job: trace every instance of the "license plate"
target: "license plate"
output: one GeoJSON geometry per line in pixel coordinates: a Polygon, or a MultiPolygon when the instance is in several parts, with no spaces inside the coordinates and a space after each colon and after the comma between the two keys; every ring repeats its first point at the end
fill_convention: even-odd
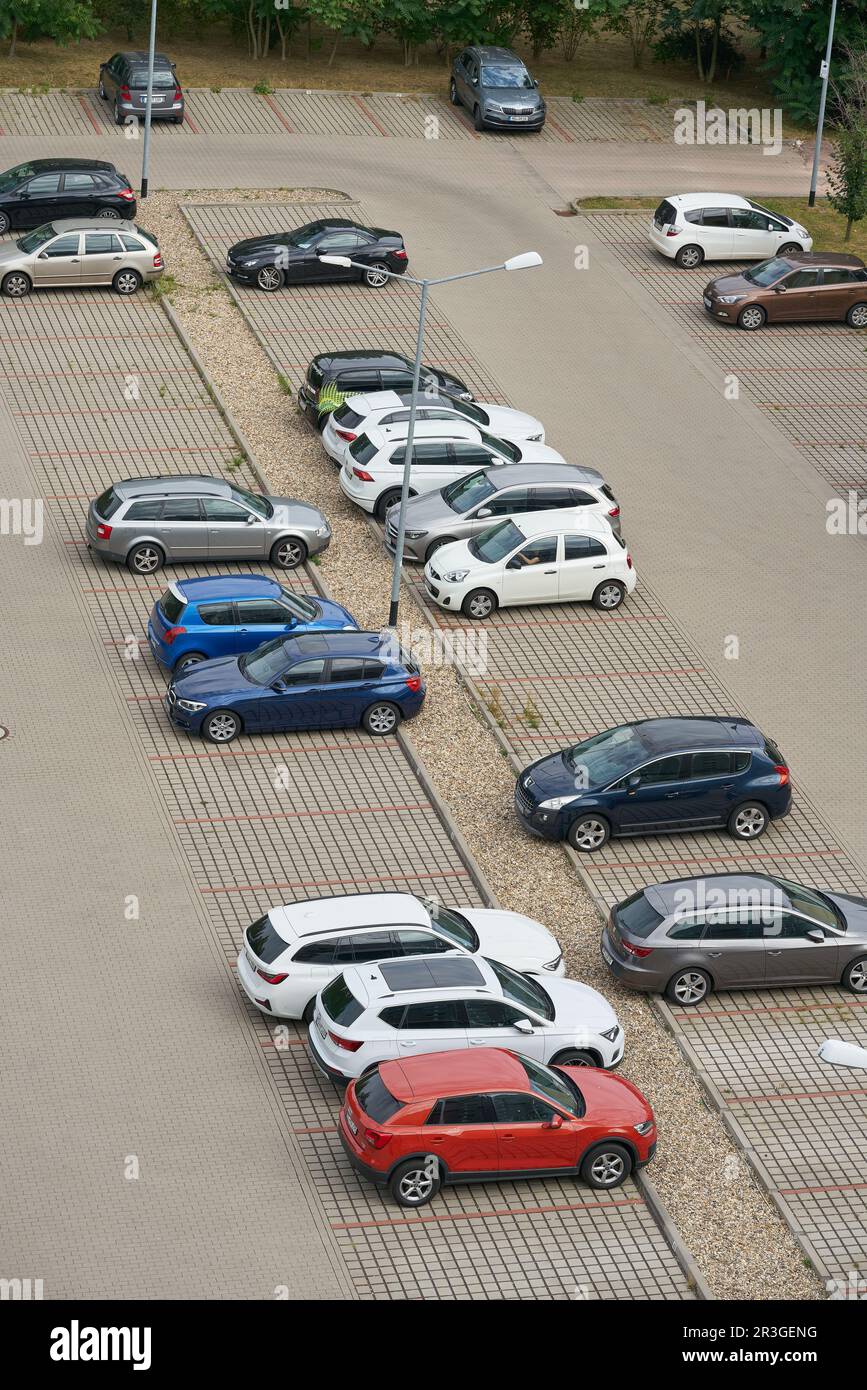
{"type": "Polygon", "coordinates": [[[344,1113],[347,1125],[347,1126],[354,1137],[358,1132],[358,1127],[348,1110],[345,1110],[344,1113]]]}
{"type": "Polygon", "coordinates": [[[518,115],[511,118],[514,121],[522,122],[527,121],[531,118],[527,115],[518,115]]]}
{"type": "Polygon", "coordinates": [[[703,301],[706,308],[709,309],[711,308],[712,304],[711,298],[707,296],[703,296],[703,301]]]}
{"type": "Polygon", "coordinates": [[[613,958],[609,952],[602,946],[601,951],[603,959],[609,966],[613,965],[613,958]]]}
{"type": "Polygon", "coordinates": [[[317,1015],[315,1020],[317,1029],[323,1041],[327,1038],[327,1029],[319,1016],[317,1015]]]}

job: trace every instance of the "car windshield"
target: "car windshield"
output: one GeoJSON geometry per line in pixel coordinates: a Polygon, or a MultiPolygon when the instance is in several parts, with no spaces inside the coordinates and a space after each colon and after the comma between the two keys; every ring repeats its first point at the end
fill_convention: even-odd
{"type": "Polygon", "coordinates": [[[437,927],[441,934],[473,954],[479,949],[479,938],[467,920],[454,909],[447,908],[440,904],[427,899],[422,899],[432,921],[437,927]]]}
{"type": "Polygon", "coordinates": [[[619,726],[575,745],[562,754],[564,763],[573,772],[581,771],[581,786],[578,791],[604,787],[617,780],[647,757],[650,750],[646,747],[633,726],[619,726]]]}
{"type": "Polygon", "coordinates": [[[498,64],[483,66],[481,72],[481,82],[483,86],[494,88],[509,88],[532,89],[535,84],[525,68],[514,65],[498,64]]]}
{"type": "Polygon", "coordinates": [[[464,514],[470,509],[496,492],[494,484],[490,481],[486,470],[481,470],[449,485],[442,490],[441,495],[452,510],[459,514],[464,514]]]}
{"type": "Polygon", "coordinates": [[[780,213],[775,212],[747,198],[747,201],[752,209],[764,215],[777,219],[785,225],[790,227],[794,225],[793,220],[780,213]]]}
{"type": "Polygon", "coordinates": [[[35,252],[53,238],[57,233],[52,223],[44,224],[18,240],[16,244],[18,248],[28,254],[35,252]]]}
{"type": "Polygon", "coordinates": [[[281,586],[281,593],[284,604],[296,618],[306,622],[312,621],[320,615],[321,609],[315,601],[306,596],[297,594],[281,586]]]}
{"type": "Polygon", "coordinates": [[[815,920],[824,926],[846,930],[846,919],[836,909],[830,901],[821,893],[781,879],[773,880],[789,897],[794,909],[815,920]]]}
{"type": "Polygon", "coordinates": [[[0,174],[0,192],[6,192],[13,188],[23,179],[29,177],[34,173],[34,169],[33,165],[26,163],[14,167],[0,174]]]}
{"type": "Polygon", "coordinates": [[[749,282],[760,287],[769,287],[792,269],[790,261],[779,258],[774,258],[743,272],[743,278],[749,282]]]}
{"type": "Polygon", "coordinates": [[[281,675],[288,665],[288,660],[283,639],[277,638],[262,645],[248,655],[239,657],[239,669],[246,679],[263,686],[268,686],[281,675]]]}
{"type": "Polygon", "coordinates": [[[519,462],[522,457],[521,449],[515,444],[481,430],[482,441],[490,448],[514,462],[519,462]]]}
{"type": "Polygon", "coordinates": [[[452,397],[447,402],[448,408],[481,425],[486,426],[490,423],[487,413],[475,404],[452,397]]]}
{"type": "Polygon", "coordinates": [[[528,1009],[550,1021],[554,1019],[555,1013],[552,1001],[542,987],[528,976],[519,973],[499,962],[487,959],[487,963],[495,974],[502,988],[504,997],[511,1003],[522,1009],[528,1009]]]}
{"type": "Polygon", "coordinates": [[[285,240],[288,245],[301,249],[309,248],[322,232],[322,228],[315,225],[311,225],[297,229],[286,236],[285,240]]]}
{"type": "Polygon", "coordinates": [[[511,520],[506,520],[486,529],[476,537],[468,541],[468,549],[474,557],[486,563],[496,563],[525,541],[526,537],[511,520]]]}
{"type": "Polygon", "coordinates": [[[535,1092],[576,1117],[584,1116],[585,1108],[583,1098],[577,1088],[571,1084],[565,1076],[559,1075],[548,1068],[523,1056],[517,1058],[525,1070],[531,1089],[535,1092]]]}
{"type": "Polygon", "coordinates": [[[273,514],[274,509],[264,496],[233,486],[232,493],[233,497],[248,507],[258,515],[269,519],[273,514]]]}

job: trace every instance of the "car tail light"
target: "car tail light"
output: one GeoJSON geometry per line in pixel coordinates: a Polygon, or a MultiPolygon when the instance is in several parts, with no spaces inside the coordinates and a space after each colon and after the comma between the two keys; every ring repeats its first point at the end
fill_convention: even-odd
{"type": "Polygon", "coordinates": [[[122,198],[128,201],[134,201],[135,195],[131,188],[123,188],[118,190],[118,195],[122,198]]]}
{"type": "Polygon", "coordinates": [[[788,767],[784,765],[775,765],[774,770],[779,776],[780,786],[785,786],[789,784],[790,779],[790,775],[788,767]]]}
{"type": "Polygon", "coordinates": [[[352,442],[356,440],[357,436],[354,432],[341,429],[334,429],[338,437],[348,442],[352,442]]]}
{"type": "Polygon", "coordinates": [[[366,482],[370,482],[374,481],[373,476],[368,472],[354,465],[353,470],[354,475],[361,480],[366,482]]]}
{"type": "Polygon", "coordinates": [[[109,539],[112,533],[112,527],[104,523],[99,523],[97,526],[96,531],[98,538],[105,540],[109,539]]]}
{"type": "Polygon", "coordinates": [[[339,1036],[329,1031],[328,1035],[335,1045],[350,1052],[356,1052],[362,1045],[362,1041],[353,1041],[339,1036]]]}
{"type": "Polygon", "coordinates": [[[182,100],[182,92],[180,87],[176,86],[174,97],[174,101],[178,102],[182,100]]]}
{"type": "Polygon", "coordinates": [[[621,947],[628,953],[639,958],[645,958],[651,954],[653,948],[636,946],[627,941],[625,938],[621,938],[620,943],[621,947]]]}
{"type": "Polygon", "coordinates": [[[618,517],[620,514],[620,506],[616,506],[609,510],[607,514],[610,517],[618,517]]]}
{"type": "Polygon", "coordinates": [[[281,983],[288,978],[287,973],[269,974],[257,967],[255,972],[268,983],[273,985],[281,983]]]}
{"type": "Polygon", "coordinates": [[[666,235],[669,237],[677,236],[679,233],[677,229],[674,224],[669,224],[666,229],[666,235]]]}
{"type": "Polygon", "coordinates": [[[626,560],[627,568],[632,569],[633,567],[631,553],[627,552],[626,560]]]}
{"type": "Polygon", "coordinates": [[[154,254],[153,261],[153,268],[163,268],[164,263],[160,251],[158,251],[154,254]]]}
{"type": "Polygon", "coordinates": [[[364,1136],[368,1143],[375,1149],[379,1150],[385,1147],[389,1143],[392,1136],[389,1133],[369,1128],[365,1128],[363,1131],[364,1136]]]}
{"type": "Polygon", "coordinates": [[[163,635],[163,639],[167,644],[171,645],[178,636],[184,634],[188,630],[183,626],[170,626],[163,635]]]}
{"type": "Polygon", "coordinates": [[[394,259],[403,260],[408,260],[407,252],[403,249],[398,249],[391,252],[394,259]]]}
{"type": "Polygon", "coordinates": [[[120,89],[120,98],[125,101],[131,101],[131,96],[129,85],[123,85],[120,89]]]}
{"type": "Polygon", "coordinates": [[[420,689],[421,683],[421,676],[413,676],[406,679],[406,687],[412,692],[416,692],[420,689]]]}

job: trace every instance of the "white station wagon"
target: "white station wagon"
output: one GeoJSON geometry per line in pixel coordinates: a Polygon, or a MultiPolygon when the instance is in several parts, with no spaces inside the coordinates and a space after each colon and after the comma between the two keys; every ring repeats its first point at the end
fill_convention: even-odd
{"type": "Polygon", "coordinates": [[[472,619],[484,619],[501,606],[589,601],[605,612],[618,608],[626,594],[633,592],[637,575],[623,539],[614,533],[607,518],[582,512],[563,511],[534,513],[496,523],[473,538],[441,546],[427,563],[424,572],[425,589],[438,605],[472,619]]]}
{"type": "MultiPolygon", "coordinates": [[[[328,415],[321,437],[323,445],[332,460],[340,465],[344,462],[347,446],[373,426],[383,427],[408,423],[412,397],[412,392],[381,391],[351,396],[328,415]]],[[[417,399],[416,421],[467,422],[506,440],[545,442],[544,426],[535,417],[513,408],[485,403],[464,401],[455,397],[423,395],[417,399]]]]}

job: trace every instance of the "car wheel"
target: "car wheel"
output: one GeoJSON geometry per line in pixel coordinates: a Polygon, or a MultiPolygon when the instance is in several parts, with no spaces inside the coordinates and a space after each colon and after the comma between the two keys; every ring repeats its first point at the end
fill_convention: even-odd
{"type": "Polygon", "coordinates": [[[460,106],[461,102],[454,79],[450,79],[449,92],[450,102],[455,106],[460,106]]]}
{"type": "Polygon", "coordinates": [[[382,494],[377,500],[374,511],[376,517],[380,522],[384,523],[388,512],[390,508],[400,502],[401,494],[401,489],[393,489],[382,494]]]}
{"type": "Polygon", "coordinates": [[[108,220],[120,220],[120,213],[115,209],[111,207],[103,207],[96,212],[97,219],[108,220]]]}
{"type": "Polygon", "coordinates": [[[131,550],[126,559],[127,568],[134,574],[149,575],[156,572],[163,566],[165,557],[160,547],[151,543],[142,543],[131,550]]]}
{"type": "Polygon", "coordinates": [[[474,620],[482,620],[492,615],[498,605],[496,596],[490,590],[484,589],[477,589],[470,592],[464,599],[462,605],[462,611],[465,616],[474,620]]]}
{"type": "Polygon", "coordinates": [[[114,107],[114,118],[116,125],[121,126],[125,125],[125,117],[121,112],[116,101],[114,107]]]}
{"type": "Polygon", "coordinates": [[[209,742],[217,744],[226,744],[234,740],[241,731],[241,719],[235,712],[228,709],[218,709],[207,716],[202,725],[202,731],[209,742]]]}
{"type": "Polygon", "coordinates": [[[389,1182],[389,1189],[394,1200],[403,1207],[414,1208],[427,1204],[440,1191],[441,1179],[438,1160],[432,1156],[428,1159],[413,1159],[405,1161],[396,1168],[389,1182]]]}
{"type": "Polygon", "coordinates": [[[137,292],[142,283],[142,276],[133,269],[128,268],[117,272],[112,281],[112,286],[117,293],[124,296],[129,296],[137,292]]]}
{"type": "Polygon", "coordinates": [[[803,248],[799,243],[787,243],[780,248],[775,254],[780,257],[785,257],[802,254],[803,248]]]}
{"type": "Polygon", "coordinates": [[[670,1002],[684,1007],[699,1004],[712,989],[710,977],[704,971],[697,969],[685,969],[672,976],[664,992],[666,997],[670,1002]]]}
{"type": "Polygon", "coordinates": [[[745,802],[733,810],[728,821],[728,831],[734,838],[744,841],[751,841],[760,837],[764,832],[769,821],[769,816],[765,807],[758,803],[745,802]]]}
{"type": "Polygon", "coordinates": [[[368,732],[377,736],[386,736],[395,732],[401,720],[401,713],[397,706],[389,702],[381,701],[373,704],[364,711],[361,720],[362,727],[368,732]]]}
{"type": "Polygon", "coordinates": [[[180,674],[190,668],[209,659],[203,653],[194,652],[190,652],[179,658],[173,669],[175,674],[180,674]]]}
{"type": "Polygon", "coordinates": [[[679,249],[675,256],[675,262],[680,268],[689,269],[696,268],[701,265],[704,259],[704,253],[701,247],[696,245],[688,245],[679,249]]]}
{"type": "Polygon", "coordinates": [[[568,1049],[552,1058],[550,1065],[565,1065],[595,1067],[600,1066],[599,1058],[588,1050],[568,1049]]]}
{"type": "Polygon", "coordinates": [[[765,310],[758,305],[750,305],[741,311],[738,317],[738,326],[747,331],[755,331],[764,326],[767,316],[765,310]]]}
{"type": "Polygon", "coordinates": [[[259,288],[267,292],[273,292],[280,289],[284,284],[284,272],[276,266],[270,265],[261,267],[256,276],[256,282],[259,288]]]}
{"type": "Polygon", "coordinates": [[[366,268],[362,277],[369,288],[380,288],[386,285],[389,279],[388,268],[384,263],[376,263],[366,268]]]}
{"type": "Polygon", "coordinates": [[[860,329],[867,327],[867,303],[857,303],[848,310],[846,317],[846,321],[849,326],[860,329]]]}
{"type": "Polygon", "coordinates": [[[843,971],[841,982],[844,988],[851,992],[863,995],[867,993],[867,956],[863,956],[849,963],[843,971]]]}
{"type": "Polygon", "coordinates": [[[306,560],[308,553],[308,548],[302,540],[290,537],[279,540],[272,546],[270,554],[270,562],[278,568],[289,570],[296,569],[306,560]]]}
{"type": "Polygon", "coordinates": [[[481,131],[484,129],[484,125],[481,110],[477,105],[473,112],[473,118],[474,126],[477,131],[481,131]]]}
{"type": "Polygon", "coordinates": [[[443,537],[432,541],[425,552],[425,562],[429,561],[436,551],[446,545],[454,542],[454,538],[450,537],[443,537]]]}
{"type": "Polygon", "coordinates": [[[4,234],[10,228],[10,217],[4,212],[0,211],[0,235],[4,234]]]}
{"type": "Polygon", "coordinates": [[[607,581],[598,585],[592,596],[592,603],[598,609],[605,611],[612,611],[619,607],[626,593],[625,586],[618,581],[607,581]]]}
{"type": "Polygon", "coordinates": [[[630,1174],[632,1167],[632,1157],[626,1148],[615,1142],[600,1144],[589,1152],[582,1161],[580,1172],[582,1178],[591,1188],[607,1190],[620,1186],[630,1174]]]}
{"type": "Polygon", "coordinates": [[[98,95],[101,100],[106,100],[106,94],[103,82],[100,77],[98,84],[98,95]]]}
{"type": "Polygon", "coordinates": [[[2,284],[3,294],[11,298],[22,298],[29,294],[32,288],[32,283],[28,275],[23,272],[11,272],[3,277],[2,284]]]}
{"type": "Polygon", "coordinates": [[[578,818],[570,825],[567,835],[568,842],[577,852],[590,853],[597,851],[603,847],[609,839],[611,832],[609,823],[604,817],[593,814],[588,814],[578,818]]]}

